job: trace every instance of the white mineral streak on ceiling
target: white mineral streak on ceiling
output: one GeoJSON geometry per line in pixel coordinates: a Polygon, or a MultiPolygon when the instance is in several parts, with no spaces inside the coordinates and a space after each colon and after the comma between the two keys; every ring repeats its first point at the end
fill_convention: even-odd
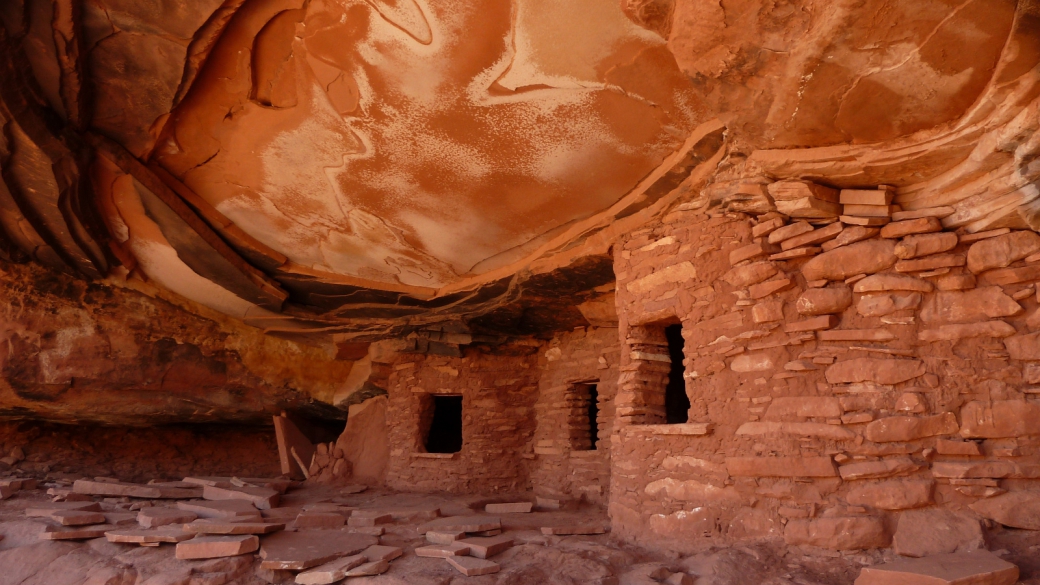
{"type": "MultiPolygon", "coordinates": [[[[448,285],[478,269],[484,271],[513,260],[551,231],[610,207],[682,141],[655,104],[603,79],[613,67],[632,64],[644,49],[663,46],[664,40],[629,21],[615,0],[582,0],[568,3],[522,0],[512,9],[506,4],[479,0],[381,3],[350,0],[342,3],[313,1],[291,44],[296,100],[283,109],[248,101],[225,117],[219,135],[220,149],[213,158],[187,171],[185,181],[243,230],[307,268],[385,282],[431,287],[448,285]],[[359,95],[355,108],[344,95],[341,76],[350,78],[359,95]],[[422,22],[429,27],[431,37],[425,45],[422,22]],[[360,7],[365,9],[369,22],[360,24],[360,7]]],[[[693,122],[680,104],[685,119],[670,124],[681,128],[693,122]]]]}

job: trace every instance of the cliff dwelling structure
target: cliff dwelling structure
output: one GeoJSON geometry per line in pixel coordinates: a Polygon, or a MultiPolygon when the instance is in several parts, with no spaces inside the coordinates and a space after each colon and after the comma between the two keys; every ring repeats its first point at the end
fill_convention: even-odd
{"type": "Polygon", "coordinates": [[[409,585],[985,585],[1040,584],[1040,0],[0,0],[0,585],[259,585],[267,583],[409,585]]]}

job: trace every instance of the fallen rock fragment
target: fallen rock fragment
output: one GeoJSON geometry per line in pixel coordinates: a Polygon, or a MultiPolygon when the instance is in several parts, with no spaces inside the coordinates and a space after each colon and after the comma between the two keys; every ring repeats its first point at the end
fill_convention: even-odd
{"type": "Polygon", "coordinates": [[[450,544],[465,537],[467,533],[460,531],[428,531],[425,535],[428,542],[435,544],[450,544]]]}
{"type": "Polygon", "coordinates": [[[115,481],[101,481],[81,479],[74,482],[73,491],[80,494],[106,496],[119,496],[154,499],[166,498],[171,499],[185,499],[202,497],[204,492],[199,488],[178,488],[155,485],[134,484],[115,481]]]}
{"type": "Polygon", "coordinates": [[[51,513],[49,517],[64,526],[80,526],[94,524],[102,524],[106,522],[105,515],[99,512],[82,511],[74,510],[58,510],[51,513]]]}
{"type": "Polygon", "coordinates": [[[277,506],[279,499],[279,493],[275,490],[269,488],[249,487],[234,487],[226,488],[208,485],[203,487],[202,497],[208,500],[240,500],[248,502],[258,509],[263,510],[271,509],[277,506]]]}
{"type": "Polygon", "coordinates": [[[295,532],[280,531],[265,537],[260,552],[261,568],[273,570],[303,570],[317,566],[342,556],[355,555],[378,543],[378,539],[372,536],[340,531],[314,530],[304,530],[295,532]]]}
{"type": "Polygon", "coordinates": [[[176,504],[178,509],[191,512],[202,518],[244,518],[260,520],[261,516],[260,512],[252,503],[242,500],[225,500],[221,501],[180,501],[176,504]]]}
{"type": "Polygon", "coordinates": [[[303,512],[297,515],[293,524],[298,529],[333,529],[342,527],[348,521],[342,514],[330,512],[303,512]]]}
{"type": "Polygon", "coordinates": [[[496,573],[500,571],[500,567],[496,562],[464,556],[451,556],[446,559],[449,564],[466,576],[476,576],[496,573]]]}
{"type": "Polygon", "coordinates": [[[367,561],[364,555],[353,555],[334,560],[309,570],[300,573],[296,576],[295,581],[298,585],[328,585],[346,578],[347,572],[366,563],[367,561]]]}
{"type": "Polygon", "coordinates": [[[182,524],[194,521],[197,517],[196,513],[183,510],[158,507],[153,506],[144,508],[138,512],[137,521],[142,527],[151,528],[172,524],[182,524]]]}
{"type": "Polygon", "coordinates": [[[164,527],[153,530],[145,529],[133,529],[111,530],[105,533],[105,537],[109,542],[139,544],[162,543],[177,543],[194,538],[196,534],[184,530],[179,527],[164,527]]]}
{"type": "Polygon", "coordinates": [[[533,507],[533,504],[529,502],[516,502],[514,503],[497,503],[487,504],[485,507],[485,512],[494,514],[515,513],[530,513],[533,507]]]}
{"type": "Polygon", "coordinates": [[[241,535],[239,536],[209,536],[197,537],[178,543],[176,549],[176,558],[181,560],[204,559],[233,556],[255,552],[259,547],[259,538],[254,535],[241,535]]]}
{"type": "Polygon", "coordinates": [[[541,527],[540,530],[544,535],[591,535],[604,534],[608,531],[605,526],[598,524],[590,525],[573,525],[549,527],[541,527]]]}
{"type": "Polygon", "coordinates": [[[455,542],[449,544],[429,545],[430,546],[417,547],[414,551],[417,556],[429,558],[446,558],[452,556],[459,556],[468,555],[471,547],[455,542]]]}
{"type": "Polygon", "coordinates": [[[365,549],[361,554],[370,562],[374,562],[383,560],[390,561],[403,555],[403,551],[400,547],[381,545],[372,545],[365,549]]]}
{"type": "Polygon", "coordinates": [[[514,542],[513,537],[503,536],[497,536],[493,537],[474,537],[468,538],[458,541],[458,544],[470,547],[470,555],[479,558],[485,559],[504,551],[512,547],[514,542]]]}
{"type": "Polygon", "coordinates": [[[450,517],[441,518],[422,524],[418,529],[419,533],[424,534],[431,531],[446,532],[460,532],[471,533],[489,530],[501,529],[501,522],[500,518],[488,516],[452,516],[450,517]]]}
{"type": "Polygon", "coordinates": [[[29,505],[25,510],[26,517],[47,517],[56,511],[71,511],[76,510],[81,511],[100,512],[101,508],[99,503],[91,501],[87,502],[54,502],[34,503],[29,505]]]}
{"type": "Polygon", "coordinates": [[[226,521],[218,519],[203,519],[184,524],[184,530],[194,533],[200,534],[223,535],[254,534],[267,534],[285,529],[285,523],[242,521],[226,521]]]}
{"type": "Polygon", "coordinates": [[[77,540],[99,538],[103,537],[107,531],[118,529],[116,525],[102,524],[100,525],[95,525],[75,527],[47,526],[41,534],[41,538],[45,540],[77,540]]]}
{"type": "Polygon", "coordinates": [[[880,565],[864,568],[856,580],[854,585],[1012,585],[1018,581],[1019,575],[1018,567],[1001,559],[988,551],[979,550],[974,552],[947,554],[918,559],[898,560],[880,565]]]}
{"type": "Polygon", "coordinates": [[[376,561],[370,561],[349,570],[345,572],[345,577],[353,577],[372,576],[381,574],[385,572],[389,569],[389,561],[385,560],[380,560],[376,561]]]}

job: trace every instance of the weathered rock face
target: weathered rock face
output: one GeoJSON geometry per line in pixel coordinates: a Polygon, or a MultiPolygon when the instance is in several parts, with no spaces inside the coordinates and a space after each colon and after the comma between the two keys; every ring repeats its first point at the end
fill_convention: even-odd
{"type": "MultiPolygon", "coordinates": [[[[354,365],[352,361],[332,359],[330,348],[308,346],[268,336],[217,313],[194,308],[207,316],[196,315],[162,298],[162,291],[142,284],[141,292],[80,281],[36,266],[1,263],[0,294],[6,303],[0,322],[0,419],[33,417],[55,421],[84,422],[140,426],[183,421],[228,421],[269,424],[271,415],[284,409],[323,418],[344,418],[346,413],[333,406],[337,393],[354,365]]],[[[341,394],[338,401],[346,407],[352,398],[341,394]]]]}

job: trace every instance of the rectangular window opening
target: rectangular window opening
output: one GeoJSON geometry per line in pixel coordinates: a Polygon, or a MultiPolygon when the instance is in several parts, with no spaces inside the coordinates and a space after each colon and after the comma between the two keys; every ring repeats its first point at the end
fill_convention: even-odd
{"type": "Polygon", "coordinates": [[[568,427],[572,450],[586,451],[598,449],[599,433],[599,396],[596,382],[574,383],[569,390],[567,399],[571,410],[568,427]]]}
{"type": "Polygon", "coordinates": [[[691,405],[686,392],[684,374],[686,368],[683,364],[684,356],[684,339],[682,335],[682,326],[678,324],[665,327],[665,333],[671,365],[670,366],[668,381],[665,392],[666,424],[681,424],[688,422],[688,413],[691,405]]]}
{"type": "Polygon", "coordinates": [[[462,396],[442,395],[432,396],[427,407],[433,411],[425,441],[426,452],[431,453],[453,453],[461,451],[462,441],[462,396]]]}

